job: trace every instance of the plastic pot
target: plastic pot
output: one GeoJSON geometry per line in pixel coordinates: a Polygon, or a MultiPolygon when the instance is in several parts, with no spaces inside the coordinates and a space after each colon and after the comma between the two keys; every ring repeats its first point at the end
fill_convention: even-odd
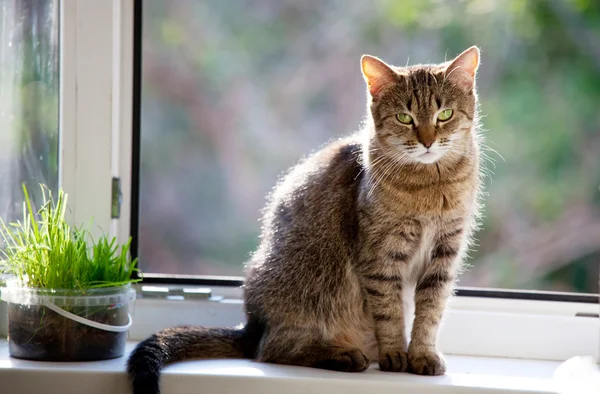
{"type": "Polygon", "coordinates": [[[83,361],[102,360],[120,357],[124,353],[128,330],[131,324],[129,309],[130,303],[135,300],[135,292],[130,285],[110,288],[78,290],[44,289],[21,287],[16,286],[16,282],[9,282],[1,290],[1,300],[8,302],[8,330],[9,354],[13,357],[30,360],[49,361],[83,361]]]}

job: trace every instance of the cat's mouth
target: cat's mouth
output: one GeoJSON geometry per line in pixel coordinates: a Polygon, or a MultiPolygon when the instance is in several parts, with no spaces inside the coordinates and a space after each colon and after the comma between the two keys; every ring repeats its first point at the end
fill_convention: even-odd
{"type": "Polygon", "coordinates": [[[435,152],[428,150],[426,152],[419,154],[416,158],[419,162],[423,163],[428,164],[432,163],[438,160],[441,156],[438,152],[435,152]]]}

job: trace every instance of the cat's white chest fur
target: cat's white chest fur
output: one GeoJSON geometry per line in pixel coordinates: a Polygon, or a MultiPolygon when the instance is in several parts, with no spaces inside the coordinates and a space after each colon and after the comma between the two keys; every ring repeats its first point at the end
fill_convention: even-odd
{"type": "Polygon", "coordinates": [[[434,240],[436,234],[434,225],[430,224],[424,224],[422,230],[419,244],[416,251],[410,261],[407,265],[406,270],[403,275],[405,285],[410,283],[416,285],[420,278],[427,268],[427,265],[430,263],[434,240]]]}
{"type": "Polygon", "coordinates": [[[418,282],[430,263],[435,235],[435,226],[428,224],[423,226],[419,245],[416,252],[406,267],[406,270],[403,274],[403,306],[405,317],[405,324],[407,337],[410,338],[414,317],[415,306],[414,299],[415,289],[418,282]]]}

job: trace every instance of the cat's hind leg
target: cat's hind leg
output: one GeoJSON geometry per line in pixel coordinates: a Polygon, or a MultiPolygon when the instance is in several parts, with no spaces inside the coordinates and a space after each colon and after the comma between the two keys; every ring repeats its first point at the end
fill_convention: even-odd
{"type": "Polygon", "coordinates": [[[321,341],[302,343],[304,341],[294,341],[290,335],[282,336],[273,334],[264,336],[260,345],[257,357],[257,361],[286,365],[295,365],[336,371],[349,372],[361,372],[369,368],[370,362],[366,355],[358,348],[341,346],[321,341]]]}

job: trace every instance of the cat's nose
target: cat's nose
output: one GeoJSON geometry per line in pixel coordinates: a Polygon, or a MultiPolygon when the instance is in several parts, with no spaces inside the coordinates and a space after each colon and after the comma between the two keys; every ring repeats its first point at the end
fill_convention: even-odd
{"type": "Polygon", "coordinates": [[[429,126],[423,126],[418,128],[417,129],[417,140],[427,148],[429,148],[432,146],[436,139],[436,135],[435,130],[433,127],[429,126]]]}

